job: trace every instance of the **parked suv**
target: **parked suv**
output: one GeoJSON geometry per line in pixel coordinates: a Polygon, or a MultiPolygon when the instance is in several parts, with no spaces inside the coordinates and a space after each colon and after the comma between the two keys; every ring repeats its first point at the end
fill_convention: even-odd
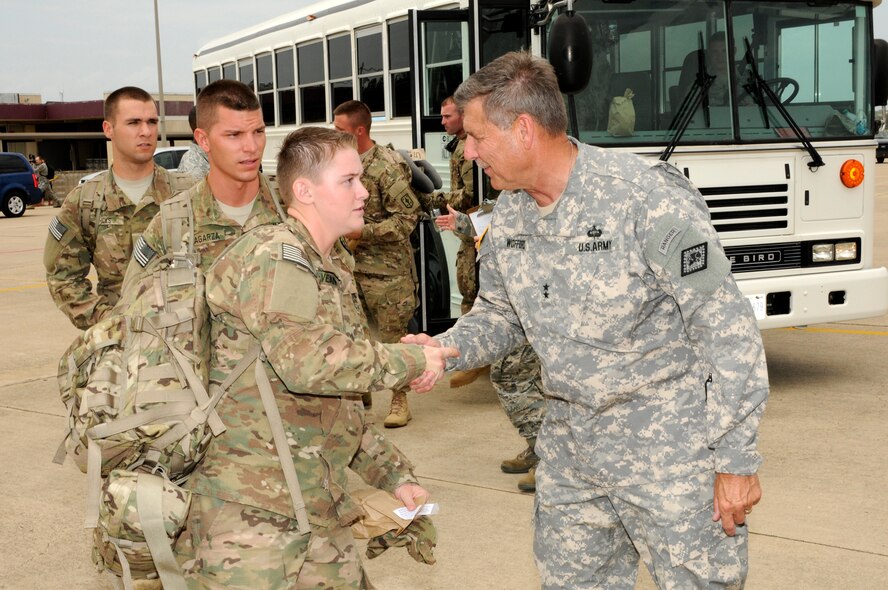
{"type": "Polygon", "coordinates": [[[43,197],[43,193],[38,187],[38,180],[27,159],[21,154],[10,152],[0,152],[0,211],[7,217],[19,217],[23,215],[27,206],[39,203],[43,197]]]}
{"type": "MultiPolygon", "coordinates": [[[[160,147],[155,150],[153,158],[156,164],[170,171],[176,171],[183,156],[189,149],[190,147],[176,146],[170,147],[160,147]]],[[[104,172],[104,170],[85,175],[80,179],[79,184],[82,184],[104,172]]]]}

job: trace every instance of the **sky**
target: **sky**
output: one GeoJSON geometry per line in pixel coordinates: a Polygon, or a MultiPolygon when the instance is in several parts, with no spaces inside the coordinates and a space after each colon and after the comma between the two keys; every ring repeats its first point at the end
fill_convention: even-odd
{"type": "MultiPolygon", "coordinates": [[[[154,17],[154,0],[0,0],[0,20],[3,24],[3,35],[0,44],[0,93],[41,94],[44,102],[61,101],[102,100],[104,92],[131,84],[155,93],[158,88],[154,17]]],[[[164,93],[191,93],[193,89],[191,63],[193,53],[209,41],[311,4],[313,0],[157,0],[160,28],[164,93]]]]}
{"type": "MultiPolygon", "coordinates": [[[[41,94],[43,101],[60,101],[101,100],[104,92],[126,85],[135,85],[152,92],[158,90],[157,77],[154,14],[154,0],[0,0],[0,14],[3,24],[3,37],[1,46],[0,93],[41,94]]],[[[190,93],[192,89],[191,58],[193,53],[208,41],[311,4],[313,0],[157,0],[160,25],[164,92],[169,93],[190,93]]],[[[888,0],[875,9],[875,36],[888,40],[888,0]]]]}

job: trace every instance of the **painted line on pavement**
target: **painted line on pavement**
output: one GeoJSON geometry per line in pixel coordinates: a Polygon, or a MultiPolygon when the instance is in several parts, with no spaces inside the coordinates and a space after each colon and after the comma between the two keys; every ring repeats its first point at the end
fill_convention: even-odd
{"type": "Polygon", "coordinates": [[[45,282],[43,283],[33,284],[7,288],[0,288],[0,293],[22,291],[39,288],[44,288],[47,286],[45,282]]]}

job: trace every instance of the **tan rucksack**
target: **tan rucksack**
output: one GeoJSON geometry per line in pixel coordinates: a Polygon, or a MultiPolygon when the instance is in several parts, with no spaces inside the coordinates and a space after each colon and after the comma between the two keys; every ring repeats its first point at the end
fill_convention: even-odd
{"type": "MultiPolygon", "coordinates": [[[[209,338],[209,312],[205,298],[204,275],[199,266],[193,242],[193,213],[189,198],[173,198],[159,205],[166,252],[158,255],[140,237],[134,248],[132,264],[140,264],[142,272],[129,276],[112,316],[87,329],[72,344],[60,361],[58,377],[61,397],[68,410],[68,433],[54,460],[61,464],[66,452],[88,478],[86,527],[95,528],[93,558],[97,566],[122,576],[126,587],[131,588],[133,578],[160,578],[166,590],[187,588],[171,549],[184,526],[191,500],[190,492],[180,487],[204,456],[211,438],[225,429],[214,409],[228,388],[259,355],[258,341],[223,383],[208,390],[209,338]]],[[[290,490],[300,530],[308,532],[307,516],[293,469],[290,490]]],[[[284,440],[280,417],[273,398],[265,407],[272,429],[284,440]]],[[[257,381],[268,386],[262,362],[256,362],[257,381]]],[[[280,461],[285,470],[294,468],[290,456],[280,461]]],[[[277,446],[289,455],[289,445],[277,446]]]]}

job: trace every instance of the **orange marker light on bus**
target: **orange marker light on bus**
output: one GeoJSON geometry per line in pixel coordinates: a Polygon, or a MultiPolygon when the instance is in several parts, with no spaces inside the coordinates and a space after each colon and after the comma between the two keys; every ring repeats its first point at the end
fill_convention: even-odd
{"type": "Polygon", "coordinates": [[[840,170],[840,177],[843,185],[849,188],[854,188],[858,186],[863,182],[864,176],[864,167],[862,163],[855,159],[851,159],[844,162],[840,170]]]}

